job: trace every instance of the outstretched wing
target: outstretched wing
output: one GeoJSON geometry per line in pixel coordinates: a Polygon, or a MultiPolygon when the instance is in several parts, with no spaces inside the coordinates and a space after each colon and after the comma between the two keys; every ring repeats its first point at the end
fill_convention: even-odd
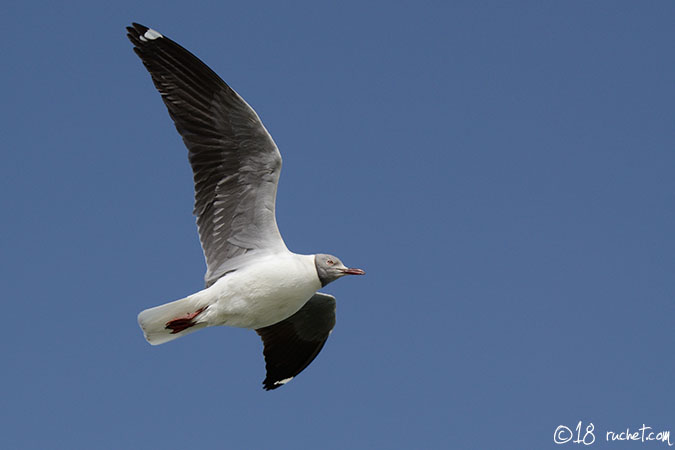
{"type": "Polygon", "coordinates": [[[189,151],[189,160],[194,173],[195,195],[194,212],[207,265],[206,282],[208,286],[233,267],[232,260],[248,253],[281,251],[286,249],[277,227],[275,216],[275,199],[282,161],[277,147],[254,110],[210,68],[184,48],[154,30],[135,23],[127,27],[128,37],[149,73],[189,151]]]}
{"type": "Polygon", "coordinates": [[[255,330],[261,336],[264,346],[264,355],[266,363],[266,377],[263,383],[265,390],[276,389],[289,381],[305,369],[316,357],[323,347],[335,324],[336,301],[333,296],[317,292],[300,310],[290,317],[273,325],[255,330]]]}

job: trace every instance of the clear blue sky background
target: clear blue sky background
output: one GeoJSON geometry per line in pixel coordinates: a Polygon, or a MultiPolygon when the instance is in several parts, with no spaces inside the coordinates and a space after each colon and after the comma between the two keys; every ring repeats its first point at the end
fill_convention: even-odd
{"type": "Polygon", "coordinates": [[[597,441],[591,448],[662,448],[664,444],[604,443],[606,431],[646,426],[675,432],[674,387],[675,231],[675,5],[672,1],[390,2],[28,2],[7,1],[0,7],[2,116],[0,182],[3,313],[0,381],[0,447],[4,449],[185,448],[389,448],[551,449],[556,426],[593,422],[597,441]],[[261,344],[252,330],[212,328],[155,348],[145,342],[135,320],[138,311],[201,290],[205,268],[192,215],[192,180],[185,150],[152,83],[124,34],[131,20],[151,26],[197,54],[254,106],[279,146],[285,160],[277,203],[279,225],[289,248],[300,253],[333,252],[368,276],[341,280],[326,289],[338,298],[338,325],[323,351],[307,370],[283,389],[264,393],[261,344]]]}

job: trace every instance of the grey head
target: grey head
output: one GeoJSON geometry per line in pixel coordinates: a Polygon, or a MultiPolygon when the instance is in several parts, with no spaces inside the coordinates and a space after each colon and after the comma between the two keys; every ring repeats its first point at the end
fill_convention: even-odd
{"type": "Polygon", "coordinates": [[[347,268],[340,260],[340,259],[332,255],[326,254],[315,254],[315,264],[318,276],[322,286],[323,287],[329,283],[345,275],[363,275],[366,273],[363,270],[355,268],[347,268]]]}

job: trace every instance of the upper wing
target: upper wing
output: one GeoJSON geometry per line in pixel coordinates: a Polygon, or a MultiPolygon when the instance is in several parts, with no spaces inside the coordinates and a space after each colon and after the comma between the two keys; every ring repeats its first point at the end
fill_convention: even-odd
{"type": "Polygon", "coordinates": [[[274,142],[253,109],[215,73],[201,61],[178,44],[147,27],[134,23],[132,27],[127,27],[128,37],[149,73],[189,151],[189,159],[194,173],[195,195],[194,212],[207,265],[206,281],[209,286],[233,266],[227,262],[250,251],[278,251],[286,248],[278,230],[275,217],[275,201],[278,181],[281,169],[281,156],[274,142]]]}
{"type": "Polygon", "coordinates": [[[305,369],[315,358],[323,347],[335,324],[336,301],[333,296],[317,292],[298,312],[286,319],[273,325],[255,330],[263,340],[267,374],[263,384],[265,390],[276,389],[289,381],[305,369]]]}

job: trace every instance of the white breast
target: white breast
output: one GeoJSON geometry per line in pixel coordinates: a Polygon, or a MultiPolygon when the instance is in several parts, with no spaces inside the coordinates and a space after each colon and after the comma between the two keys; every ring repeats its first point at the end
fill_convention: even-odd
{"type": "Polygon", "coordinates": [[[287,318],[299,310],[321,286],[316,270],[313,255],[299,255],[290,253],[272,255],[265,257],[246,267],[229,274],[217,281],[214,285],[194,295],[203,295],[204,304],[210,305],[200,318],[199,322],[205,322],[209,325],[223,325],[247,328],[259,328],[271,325],[287,318]]]}

